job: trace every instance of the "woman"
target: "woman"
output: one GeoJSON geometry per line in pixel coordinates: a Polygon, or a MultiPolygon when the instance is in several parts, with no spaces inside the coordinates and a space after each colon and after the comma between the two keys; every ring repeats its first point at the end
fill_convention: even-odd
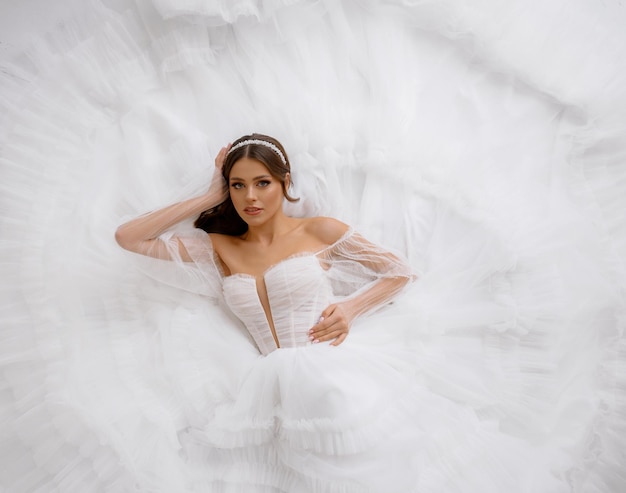
{"type": "MultiPolygon", "coordinates": [[[[626,131],[625,8],[617,2],[457,2],[148,0],[133,2],[54,2],[73,6],[64,23],[39,14],[34,0],[7,6],[2,19],[33,43],[11,62],[4,48],[0,85],[0,219],[3,291],[1,344],[2,486],[10,492],[61,491],[65,493],[102,491],[203,492],[225,489],[203,483],[252,478],[240,491],[282,481],[279,490],[306,491],[313,478],[336,478],[325,464],[374,489],[377,481],[407,471],[403,462],[383,476],[380,469],[418,448],[426,453],[415,472],[421,491],[510,492],[626,491],[624,464],[626,417],[626,332],[624,326],[626,279],[626,131]],[[299,164],[292,195],[302,200],[284,205],[288,216],[332,215],[406,254],[422,274],[390,306],[354,320],[346,341],[332,348],[333,340],[263,355],[233,314],[190,292],[151,282],[129,266],[158,263],[157,276],[220,299],[227,290],[254,301],[242,273],[228,278],[210,250],[220,239],[181,223],[160,238],[170,261],[123,254],[111,235],[126,213],[156,208],[204,193],[207,156],[207,136],[224,143],[242,127],[261,123],[290,136],[289,155],[299,164]],[[396,389],[381,398],[373,365],[392,381],[422,393],[419,405],[405,392],[414,420],[363,434],[381,445],[366,458],[339,460],[339,452],[311,453],[305,468],[296,465],[305,432],[284,418],[298,415],[294,400],[301,397],[313,418],[329,408],[330,388],[360,397],[346,404],[333,436],[327,423],[310,423],[310,442],[329,437],[348,450],[349,434],[383,413],[370,406],[377,398],[381,409],[398,410],[396,389]],[[536,448],[532,458],[521,457],[504,441],[477,439],[491,436],[465,408],[471,409],[498,434],[518,437],[536,448]],[[405,425],[415,436],[411,447],[395,446],[388,455],[376,437],[405,425]],[[281,442],[258,430],[280,417],[281,442]],[[501,463],[513,456],[523,467],[507,475],[501,463]],[[181,262],[179,240],[185,244],[192,262],[181,262]],[[535,463],[557,483],[531,473],[535,463]],[[364,408],[361,419],[349,410],[364,408]]],[[[343,261],[337,254],[326,273],[338,297],[312,308],[302,331],[305,335],[325,309],[366,284],[347,270],[363,264],[343,261]]],[[[275,294],[278,276],[299,278],[305,260],[286,260],[265,276],[275,294]]],[[[273,317],[286,295],[284,288],[273,300],[273,317]]],[[[180,207],[180,218],[198,216],[180,207]]],[[[12,47],[6,28],[2,48],[12,47]]]]}
{"type": "Polygon", "coordinates": [[[242,376],[226,398],[220,398],[179,432],[190,488],[210,491],[357,492],[468,491],[503,491],[516,487],[525,473],[531,486],[537,463],[532,446],[480,423],[473,410],[429,391],[420,382],[419,359],[411,344],[417,324],[414,310],[398,306],[372,313],[390,302],[415,276],[402,258],[369,242],[345,224],[327,217],[296,218],[285,215],[282,202],[298,200],[288,193],[291,180],[289,159],[282,145],[271,137],[252,133],[223,148],[215,159],[217,169],[208,193],[134,219],[118,228],[115,238],[124,249],[152,257],[176,261],[188,272],[195,272],[243,323],[263,357],[242,361],[242,376]],[[198,216],[195,231],[167,232],[186,218],[198,216]],[[493,466],[488,475],[474,466],[476,460],[489,461],[493,466]],[[345,342],[352,326],[355,333],[345,342]],[[507,450],[501,458],[495,450],[507,450]]]}
{"type": "Polygon", "coordinates": [[[244,324],[264,357],[248,370],[232,401],[219,404],[214,415],[182,437],[191,461],[210,466],[216,483],[269,486],[285,491],[409,491],[417,484],[414,421],[416,416],[415,393],[409,373],[400,367],[410,366],[409,358],[383,356],[360,344],[338,352],[356,318],[387,303],[414,277],[409,266],[397,256],[371,243],[339,221],[327,217],[293,218],[283,212],[283,200],[296,201],[288,192],[291,181],[289,160],[282,144],[267,135],[246,135],[220,151],[216,159],[217,172],[206,194],[139,217],[117,228],[116,239],[124,249],[156,258],[192,262],[209,278],[220,278],[225,302],[244,324]],[[184,219],[200,215],[195,224],[209,233],[165,233],[184,219]],[[194,460],[193,443],[208,445],[209,452],[194,460]]]}
{"type": "MultiPolygon", "coordinates": [[[[277,347],[281,347],[273,324],[264,274],[270,269],[293,257],[317,252],[317,256],[327,257],[332,250],[350,249],[341,253],[346,258],[352,257],[383,278],[374,287],[348,300],[328,306],[319,315],[320,321],[308,331],[308,339],[314,343],[332,341],[331,345],[337,345],[345,340],[351,323],[356,316],[387,301],[405,285],[411,277],[408,266],[402,263],[397,256],[384,252],[355,234],[349,234],[349,226],[330,218],[294,218],[286,216],[282,208],[283,200],[296,201],[288,193],[291,178],[289,161],[281,144],[269,136],[255,134],[239,138],[232,146],[222,148],[216,159],[216,167],[222,174],[228,188],[227,192],[218,176],[205,195],[174,205],[122,225],[116,232],[116,239],[123,248],[141,254],[163,259],[181,258],[185,261],[194,261],[193,253],[210,241],[215,255],[216,266],[223,276],[248,275],[255,278],[258,293],[277,347]],[[159,236],[184,218],[201,214],[195,225],[209,232],[209,239],[175,238],[178,243],[175,253],[159,236]]],[[[203,264],[207,259],[198,258],[203,264]]]]}

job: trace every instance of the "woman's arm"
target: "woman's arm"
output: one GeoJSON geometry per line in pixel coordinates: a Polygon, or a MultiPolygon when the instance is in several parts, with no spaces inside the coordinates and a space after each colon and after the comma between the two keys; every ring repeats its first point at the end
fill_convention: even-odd
{"type": "MultiPolygon", "coordinates": [[[[376,309],[392,300],[415,276],[407,263],[395,254],[368,241],[357,233],[353,233],[349,238],[336,244],[331,250],[336,262],[355,262],[372,274],[375,280],[342,301],[327,307],[321,315],[320,320],[309,332],[310,339],[314,342],[334,341],[330,345],[339,345],[344,341],[348,334],[351,323],[362,314],[376,309]]],[[[340,237],[347,231],[348,227],[339,221],[329,219],[320,224],[327,237],[340,237]]],[[[346,277],[352,276],[347,272],[346,277]]]]}
{"type": "Polygon", "coordinates": [[[359,315],[381,306],[391,300],[395,295],[399,293],[411,279],[407,277],[398,277],[396,278],[384,278],[379,280],[372,286],[350,299],[334,304],[329,305],[322,313],[319,322],[309,332],[309,338],[313,343],[332,341],[331,345],[336,346],[342,343],[347,337],[352,323],[359,315]]]}
{"type": "MultiPolygon", "coordinates": [[[[166,244],[159,239],[160,235],[178,223],[190,217],[196,216],[206,210],[216,206],[225,200],[228,195],[228,190],[221,173],[221,166],[229,146],[222,148],[216,159],[216,167],[209,190],[203,195],[174,204],[161,209],[141,216],[119,226],[115,234],[115,238],[118,244],[123,248],[130,251],[155,258],[170,260],[172,259],[166,244]]],[[[186,250],[180,241],[178,241],[180,257],[185,261],[191,261],[186,250]]]]}

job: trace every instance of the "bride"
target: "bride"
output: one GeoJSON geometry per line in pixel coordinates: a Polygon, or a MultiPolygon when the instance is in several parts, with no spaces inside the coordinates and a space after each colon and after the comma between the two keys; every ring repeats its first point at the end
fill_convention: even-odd
{"type": "Polygon", "coordinates": [[[222,148],[216,159],[217,171],[208,193],[129,221],[118,228],[115,239],[125,249],[155,258],[193,262],[207,270],[208,263],[222,282],[225,304],[242,320],[266,361],[258,360],[249,371],[232,402],[224,403],[213,418],[206,422],[199,439],[212,447],[211,466],[216,470],[230,470],[244,484],[271,485],[289,491],[342,491],[359,486],[368,491],[410,491],[417,483],[410,462],[416,459],[409,438],[413,411],[406,407],[409,378],[365,348],[338,351],[335,347],[344,342],[356,317],[389,302],[413,277],[410,267],[397,256],[369,242],[338,220],[325,217],[293,218],[283,213],[283,200],[297,200],[289,195],[290,165],[282,144],[268,136],[255,134],[239,138],[232,146],[222,148]],[[199,215],[195,225],[210,234],[161,236],[186,217],[199,215]],[[349,296],[337,297],[330,282],[341,270],[344,283],[354,284],[359,278],[371,281],[349,296]],[[374,466],[367,474],[366,463],[374,466]]]}
{"type": "Polygon", "coordinates": [[[625,42],[626,9],[608,2],[550,0],[534,6],[522,1],[444,2],[217,0],[97,0],[79,3],[69,17],[13,59],[4,58],[0,79],[0,216],[3,292],[0,374],[2,427],[0,485],[12,491],[243,491],[605,492],[625,490],[623,432],[626,422],[625,251],[625,42]],[[223,143],[251,126],[280,137],[290,154],[274,140],[256,135],[247,140],[266,141],[225,149],[217,161],[229,178],[208,166],[223,143]],[[125,251],[114,240],[114,230],[143,211],[154,211],[119,228],[118,242],[140,254],[125,251]]]}
{"type": "MultiPolygon", "coordinates": [[[[293,327],[293,315],[288,315],[291,327],[275,327],[265,277],[282,263],[307,254],[326,259],[326,269],[330,268],[330,258],[340,252],[344,259],[355,258],[381,280],[373,287],[347,301],[329,305],[319,315],[319,322],[308,331],[308,340],[314,343],[333,341],[330,345],[337,345],[345,340],[351,323],[357,315],[387,301],[411,279],[410,268],[396,257],[369,243],[355,233],[350,233],[346,225],[334,219],[321,217],[303,219],[286,216],[282,208],[283,199],[295,201],[289,194],[290,166],[282,145],[271,137],[255,134],[238,139],[233,146],[222,148],[216,159],[216,166],[222,173],[228,189],[226,194],[218,178],[203,196],[174,205],[122,225],[116,232],[117,242],[127,250],[162,259],[181,258],[185,261],[194,261],[193,254],[203,248],[214,251],[217,271],[227,278],[239,276],[253,278],[269,332],[265,334],[262,326],[254,330],[248,327],[262,352],[266,354],[274,349],[287,346],[299,346],[306,338],[294,332],[304,327],[293,327]],[[168,245],[158,237],[182,219],[202,213],[196,224],[210,235],[199,239],[173,237],[168,245]],[[277,330],[285,337],[282,345],[277,330]],[[172,252],[171,241],[178,243],[172,252]]],[[[305,307],[310,312],[302,322],[313,316],[314,305],[305,307]]],[[[290,309],[302,311],[304,305],[294,305],[290,309]]],[[[247,313],[243,310],[239,314],[245,322],[247,313]]],[[[200,257],[197,262],[206,263],[207,259],[200,257]]],[[[314,293],[303,291],[309,299],[314,293]]]]}
{"type": "MultiPolygon", "coordinates": [[[[220,485],[258,492],[270,487],[280,491],[369,491],[390,492],[433,491],[452,479],[436,477],[442,460],[462,470],[471,469],[467,458],[482,455],[493,444],[507,449],[509,462],[501,460],[501,471],[488,480],[502,488],[507,487],[507,476],[522,464],[531,471],[530,448],[510,437],[481,428],[474,413],[433,394],[428,394],[418,381],[414,357],[405,343],[414,327],[410,312],[389,308],[377,314],[371,313],[387,304],[415,277],[409,265],[395,254],[372,243],[340,221],[326,217],[296,218],[285,215],[282,202],[298,200],[289,194],[291,176],[288,155],[278,141],[266,135],[254,134],[242,137],[218,153],[213,181],[207,193],[131,220],[117,228],[116,240],[123,248],[147,256],[179,262],[183,270],[191,265],[207,279],[219,279],[225,305],[242,321],[263,357],[249,363],[231,398],[218,402],[213,413],[208,413],[179,433],[190,480],[214,488],[220,485]],[[205,231],[168,232],[180,222],[196,215],[195,227],[205,231]],[[362,335],[378,331],[386,334],[357,342],[346,341],[352,325],[362,335]]],[[[463,484],[479,487],[485,475],[463,472],[463,484]]]]}

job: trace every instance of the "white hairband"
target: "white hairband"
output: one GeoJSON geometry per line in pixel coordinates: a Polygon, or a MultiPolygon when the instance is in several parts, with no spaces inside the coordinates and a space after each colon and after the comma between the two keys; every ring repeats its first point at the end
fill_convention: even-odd
{"type": "Polygon", "coordinates": [[[286,160],[284,155],[277,146],[269,142],[263,140],[255,139],[251,139],[249,140],[245,140],[238,143],[230,148],[227,155],[234,151],[236,149],[247,145],[254,144],[262,145],[269,148],[275,152],[280,158],[283,164],[286,165],[286,160]]]}

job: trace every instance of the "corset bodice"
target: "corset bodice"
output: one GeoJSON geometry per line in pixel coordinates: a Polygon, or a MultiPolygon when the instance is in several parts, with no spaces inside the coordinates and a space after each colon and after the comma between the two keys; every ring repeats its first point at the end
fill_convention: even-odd
{"type": "Polygon", "coordinates": [[[225,301],[236,316],[242,321],[253,338],[262,354],[268,354],[277,348],[271,326],[261,301],[257,287],[257,281],[264,282],[268,297],[270,315],[280,348],[303,346],[309,343],[308,331],[318,320],[323,310],[331,303],[332,295],[331,284],[317,257],[313,254],[304,254],[288,258],[267,269],[259,281],[255,276],[244,274],[234,274],[224,278],[223,289],[225,301]]]}

